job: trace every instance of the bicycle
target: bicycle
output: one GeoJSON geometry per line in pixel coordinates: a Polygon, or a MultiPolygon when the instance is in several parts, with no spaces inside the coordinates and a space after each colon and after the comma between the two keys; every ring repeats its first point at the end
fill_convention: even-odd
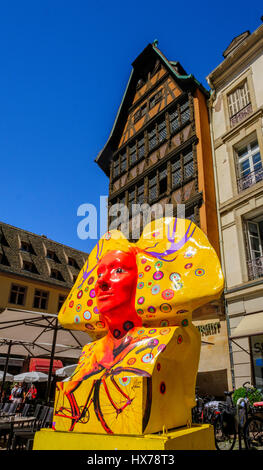
{"type": "Polygon", "coordinates": [[[245,443],[246,449],[263,449],[263,418],[262,418],[256,414],[263,409],[263,402],[255,403],[251,405],[248,398],[248,388],[246,385],[250,383],[246,381],[243,385],[246,391],[245,397],[239,398],[235,407],[232,398],[234,391],[228,392],[224,392],[226,396],[226,402],[219,402],[217,416],[214,422],[215,440],[216,450],[232,450],[235,446],[237,435],[239,439],[239,450],[242,450],[242,436],[245,443]]]}

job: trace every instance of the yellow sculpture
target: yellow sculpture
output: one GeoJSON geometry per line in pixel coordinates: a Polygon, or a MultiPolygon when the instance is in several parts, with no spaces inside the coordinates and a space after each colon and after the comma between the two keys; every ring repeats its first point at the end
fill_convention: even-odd
{"type": "Polygon", "coordinates": [[[57,383],[53,429],[59,431],[139,435],[152,433],[183,426],[191,422],[191,410],[195,405],[195,385],[201,345],[200,333],[191,321],[193,310],[221,295],[224,281],[218,257],[203,232],[189,220],[173,218],[157,220],[146,226],[139,241],[133,245],[117,230],[105,234],[92,251],[59,314],[59,321],[66,328],[86,331],[95,340],[83,348],[76,370],[69,380],[57,383]]]}

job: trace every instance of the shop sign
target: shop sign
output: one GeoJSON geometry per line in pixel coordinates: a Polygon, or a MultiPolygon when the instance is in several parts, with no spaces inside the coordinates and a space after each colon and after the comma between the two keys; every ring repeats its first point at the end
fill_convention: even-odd
{"type": "Polygon", "coordinates": [[[217,322],[209,323],[201,325],[196,325],[201,334],[201,336],[209,336],[213,335],[218,334],[220,333],[221,325],[219,321],[217,322]]]}

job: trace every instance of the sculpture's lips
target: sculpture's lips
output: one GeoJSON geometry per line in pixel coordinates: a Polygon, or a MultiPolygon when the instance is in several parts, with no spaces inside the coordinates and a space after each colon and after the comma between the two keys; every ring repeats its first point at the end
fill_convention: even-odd
{"type": "Polygon", "coordinates": [[[108,293],[102,292],[98,294],[98,299],[102,300],[105,299],[105,300],[110,297],[114,295],[113,293],[108,293]]]}

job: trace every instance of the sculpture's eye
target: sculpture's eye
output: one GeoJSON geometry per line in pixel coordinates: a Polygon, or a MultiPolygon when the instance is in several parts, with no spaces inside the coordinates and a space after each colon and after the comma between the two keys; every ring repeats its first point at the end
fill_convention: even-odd
{"type": "Polygon", "coordinates": [[[121,273],[125,272],[125,270],[121,268],[118,268],[114,271],[117,273],[121,273]]]}
{"type": "Polygon", "coordinates": [[[99,279],[102,275],[102,273],[98,273],[98,277],[99,279]]]}

